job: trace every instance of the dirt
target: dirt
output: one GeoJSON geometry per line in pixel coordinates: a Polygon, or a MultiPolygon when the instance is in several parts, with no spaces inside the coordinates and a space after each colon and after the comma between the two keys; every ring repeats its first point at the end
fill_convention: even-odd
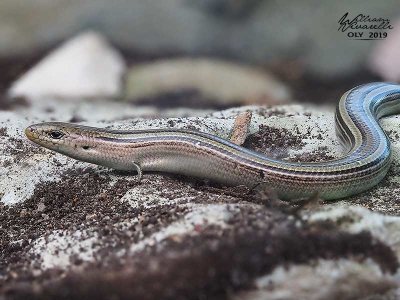
{"type": "Polygon", "coordinates": [[[301,149],[305,145],[303,141],[304,136],[294,134],[288,130],[284,128],[277,128],[261,124],[257,132],[248,136],[243,146],[254,150],[272,157],[276,159],[280,159],[288,157],[288,151],[291,149],[301,149]]]}
{"type": "Polygon", "coordinates": [[[0,130],[0,136],[7,137],[8,137],[7,128],[5,127],[1,127],[0,130]]]}
{"type": "Polygon", "coordinates": [[[49,235],[56,230],[61,230],[72,232],[79,230],[87,230],[98,234],[105,262],[109,251],[116,251],[120,248],[131,244],[142,238],[147,236],[179,218],[185,211],[185,207],[167,206],[147,209],[141,208],[133,209],[130,205],[119,200],[128,190],[139,183],[125,180],[123,176],[111,187],[109,177],[99,175],[90,168],[81,170],[74,170],[63,174],[60,182],[44,183],[36,187],[33,197],[23,203],[12,206],[0,205],[0,287],[14,280],[32,278],[35,270],[35,277],[40,273],[39,269],[34,270],[30,268],[34,260],[29,252],[33,241],[40,237],[49,235]],[[132,228],[122,229],[114,224],[140,217],[142,229],[132,228]]]}
{"type": "Polygon", "coordinates": [[[379,187],[372,189],[361,194],[356,197],[351,197],[346,199],[342,199],[340,203],[347,203],[353,205],[359,205],[367,208],[375,212],[381,213],[387,215],[400,216],[400,202],[398,197],[394,196],[393,190],[394,191],[398,190],[399,184],[395,182],[391,182],[390,179],[392,175],[393,170],[390,170],[386,178],[385,178],[380,182],[379,187]]]}
{"type": "Polygon", "coordinates": [[[311,152],[306,152],[292,156],[290,160],[294,162],[319,162],[331,160],[337,158],[332,155],[331,154],[327,146],[322,146],[320,147],[319,147],[315,150],[311,152]]]}
{"type": "Polygon", "coordinates": [[[41,153],[45,152],[45,150],[30,143],[27,143],[20,139],[12,137],[9,137],[8,140],[7,144],[4,145],[2,150],[1,152],[8,155],[12,156],[12,157],[15,161],[19,161],[24,159],[26,157],[32,155],[32,153],[41,153]]]}

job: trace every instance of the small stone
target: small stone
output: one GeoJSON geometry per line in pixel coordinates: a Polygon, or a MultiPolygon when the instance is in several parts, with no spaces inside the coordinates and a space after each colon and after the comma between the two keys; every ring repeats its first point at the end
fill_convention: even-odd
{"type": "Polygon", "coordinates": [[[96,218],[96,214],[88,214],[90,215],[86,215],[86,220],[96,219],[94,218],[96,218]]]}
{"type": "Polygon", "coordinates": [[[20,212],[20,216],[23,217],[24,217],[30,214],[28,213],[27,209],[22,209],[20,212]]]}
{"type": "Polygon", "coordinates": [[[40,202],[37,206],[36,212],[43,212],[45,210],[46,206],[43,202],[40,202]]]}
{"type": "Polygon", "coordinates": [[[242,145],[246,139],[248,133],[251,120],[252,114],[249,110],[245,112],[241,113],[236,117],[234,125],[232,131],[230,141],[238,145],[242,145]]]}

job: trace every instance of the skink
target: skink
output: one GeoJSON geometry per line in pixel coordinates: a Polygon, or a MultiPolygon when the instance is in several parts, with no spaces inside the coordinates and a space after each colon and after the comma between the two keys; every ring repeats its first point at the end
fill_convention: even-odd
{"type": "Polygon", "coordinates": [[[298,163],[276,160],[234,144],[214,135],[194,131],[161,129],[124,131],[109,130],[58,122],[43,123],[30,126],[25,131],[28,138],[39,145],[79,160],[120,170],[136,170],[141,175],[141,171],[153,171],[173,173],[209,179],[229,185],[265,186],[275,190],[282,199],[290,199],[310,196],[317,192],[324,199],[337,199],[347,197],[368,190],[382,180],[388,171],[391,161],[391,152],[389,140],[377,121],[380,117],[400,112],[400,85],[385,83],[371,83],[354,88],[344,94],[338,103],[335,116],[336,120],[336,132],[347,152],[342,158],[318,163],[298,163]]]}

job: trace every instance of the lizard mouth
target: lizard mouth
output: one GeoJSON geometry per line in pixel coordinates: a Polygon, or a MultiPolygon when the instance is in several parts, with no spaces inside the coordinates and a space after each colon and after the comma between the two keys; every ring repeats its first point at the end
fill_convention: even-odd
{"type": "Polygon", "coordinates": [[[39,135],[37,131],[34,127],[35,126],[30,126],[25,129],[25,134],[28,139],[34,142],[38,140],[39,139],[39,135]]]}

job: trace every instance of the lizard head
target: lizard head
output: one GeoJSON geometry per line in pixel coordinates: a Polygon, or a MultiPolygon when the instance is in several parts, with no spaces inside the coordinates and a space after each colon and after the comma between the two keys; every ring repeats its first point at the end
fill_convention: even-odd
{"type": "Polygon", "coordinates": [[[88,157],[94,154],[95,142],[94,142],[97,132],[94,128],[90,127],[67,123],[55,122],[49,122],[45,123],[35,124],[25,128],[25,134],[29,140],[39,145],[49,149],[80,160],[88,161],[88,157]]]}

